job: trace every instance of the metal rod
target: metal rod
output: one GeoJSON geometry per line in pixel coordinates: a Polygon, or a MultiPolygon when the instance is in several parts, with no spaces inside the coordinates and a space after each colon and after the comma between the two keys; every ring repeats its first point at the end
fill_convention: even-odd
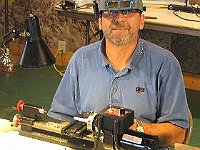
{"type": "Polygon", "coordinates": [[[89,35],[90,29],[90,21],[88,20],[86,20],[86,43],[84,44],[88,45],[90,41],[89,39],[90,33],[89,35]]]}
{"type": "Polygon", "coordinates": [[[186,5],[187,7],[188,5],[188,0],[185,1],[186,5]]]}
{"type": "Polygon", "coordinates": [[[8,11],[8,0],[5,0],[5,4],[4,8],[5,12],[4,11],[5,15],[4,13],[5,17],[4,28],[4,35],[9,32],[9,20],[8,16],[9,18],[8,11]]]}

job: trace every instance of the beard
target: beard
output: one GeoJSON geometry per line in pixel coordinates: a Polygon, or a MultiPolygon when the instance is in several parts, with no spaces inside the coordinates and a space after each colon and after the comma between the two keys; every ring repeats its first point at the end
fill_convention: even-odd
{"type": "Polygon", "coordinates": [[[132,40],[133,36],[133,34],[130,29],[131,27],[128,25],[123,24],[125,23],[118,23],[114,22],[116,23],[112,24],[111,25],[108,29],[108,30],[103,31],[104,34],[113,44],[118,45],[124,45],[128,43],[132,40]],[[123,30],[125,31],[121,34],[116,34],[115,31],[117,29],[123,30]]]}

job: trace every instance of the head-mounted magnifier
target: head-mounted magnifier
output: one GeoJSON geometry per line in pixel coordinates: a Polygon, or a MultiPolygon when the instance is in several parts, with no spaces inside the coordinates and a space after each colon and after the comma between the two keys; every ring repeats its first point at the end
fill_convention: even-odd
{"type": "Polygon", "coordinates": [[[113,12],[113,11],[117,12],[115,11],[121,11],[132,10],[130,11],[136,10],[140,12],[143,12],[144,8],[143,10],[143,5],[142,0],[99,0],[96,4],[95,6],[94,4],[94,11],[96,20],[98,17],[99,19],[99,14],[103,11],[113,12]]]}
{"type": "Polygon", "coordinates": [[[142,0],[99,0],[99,4],[98,2],[99,8],[99,12],[104,10],[107,11],[112,11],[127,10],[131,10],[135,9],[136,10],[140,10],[141,12],[143,11],[143,7],[142,0]]]}

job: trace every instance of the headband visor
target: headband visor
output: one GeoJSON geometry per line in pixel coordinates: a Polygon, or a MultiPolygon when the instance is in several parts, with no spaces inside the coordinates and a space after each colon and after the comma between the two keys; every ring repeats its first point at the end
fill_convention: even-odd
{"type": "Polygon", "coordinates": [[[115,10],[113,11],[128,10],[138,10],[142,12],[143,12],[143,5],[142,0],[99,0],[98,4],[99,6],[99,12],[104,11],[104,10],[107,11],[111,11],[115,10]]]}

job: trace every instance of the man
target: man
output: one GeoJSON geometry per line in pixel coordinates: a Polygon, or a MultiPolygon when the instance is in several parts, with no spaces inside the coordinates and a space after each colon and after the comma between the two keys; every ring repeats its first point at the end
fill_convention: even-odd
{"type": "MultiPolygon", "coordinates": [[[[145,133],[153,135],[158,135],[160,142],[160,147],[166,147],[173,146],[175,142],[182,143],[185,136],[185,131],[188,127],[188,106],[186,98],[184,84],[180,66],[177,60],[172,53],[157,46],[138,37],[138,32],[144,28],[144,23],[143,6],[141,0],[100,0],[99,5],[99,28],[103,31],[105,38],[97,42],[79,49],[73,56],[69,63],[64,76],[58,88],[53,100],[51,108],[47,115],[62,121],[71,120],[73,116],[77,116],[85,112],[93,111],[98,112],[111,103],[116,106],[122,106],[134,110],[136,119],[140,121],[145,133]]],[[[134,123],[130,128],[136,131],[138,123],[134,123]]]]}

